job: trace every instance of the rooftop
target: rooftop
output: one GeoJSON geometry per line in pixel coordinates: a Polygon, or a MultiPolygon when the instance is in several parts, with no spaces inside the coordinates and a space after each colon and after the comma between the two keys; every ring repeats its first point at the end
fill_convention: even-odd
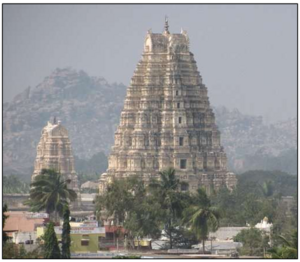
{"type": "Polygon", "coordinates": [[[30,232],[34,231],[37,225],[39,225],[43,224],[46,218],[45,217],[43,213],[42,218],[39,218],[38,215],[40,213],[35,213],[33,216],[32,213],[26,212],[8,212],[5,214],[9,216],[8,217],[5,223],[5,227],[4,227],[3,231],[9,232],[13,232],[17,231],[22,232],[30,232]]]}

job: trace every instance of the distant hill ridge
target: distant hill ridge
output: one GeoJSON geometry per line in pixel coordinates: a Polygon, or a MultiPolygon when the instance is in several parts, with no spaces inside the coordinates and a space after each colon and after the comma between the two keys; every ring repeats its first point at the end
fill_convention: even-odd
{"type": "MultiPolygon", "coordinates": [[[[29,87],[15,97],[12,102],[3,104],[3,154],[4,174],[9,175],[10,173],[21,174],[29,173],[35,158],[37,144],[40,138],[41,131],[51,117],[57,116],[68,130],[75,155],[82,159],[88,159],[102,151],[108,154],[114,139],[114,132],[118,124],[127,88],[122,84],[109,84],[103,77],[92,77],[83,71],[77,71],[70,68],[61,69],[57,68],[39,84],[35,88],[29,87]]],[[[297,130],[296,125],[296,119],[292,119],[273,125],[264,125],[262,117],[244,115],[237,110],[229,110],[224,107],[214,108],[219,128],[222,134],[221,138],[229,159],[231,167],[238,171],[244,171],[249,169],[247,159],[258,156],[273,159],[282,155],[289,154],[293,156],[292,152],[296,151],[297,130]]],[[[297,163],[291,163],[287,165],[291,170],[282,170],[292,173],[296,168],[297,163]]]]}

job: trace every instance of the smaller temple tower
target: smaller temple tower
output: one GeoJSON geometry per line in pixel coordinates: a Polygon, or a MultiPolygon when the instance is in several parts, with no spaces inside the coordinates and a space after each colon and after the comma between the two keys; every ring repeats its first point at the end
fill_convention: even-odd
{"type": "Polygon", "coordinates": [[[47,125],[43,129],[41,138],[39,143],[37,147],[37,154],[34,166],[34,171],[32,177],[32,181],[39,175],[42,169],[54,169],[58,171],[65,179],[70,179],[71,181],[67,188],[73,189],[77,194],[77,200],[72,205],[72,209],[76,209],[80,208],[81,199],[80,194],[77,175],[75,171],[74,164],[74,158],[72,152],[71,144],[68,136],[68,132],[66,128],[61,125],[61,121],[57,121],[56,117],[54,117],[53,121],[48,121],[47,125]]]}

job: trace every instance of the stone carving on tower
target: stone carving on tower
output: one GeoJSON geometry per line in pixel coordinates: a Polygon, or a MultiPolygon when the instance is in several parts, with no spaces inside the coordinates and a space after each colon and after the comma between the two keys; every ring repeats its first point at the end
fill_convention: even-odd
{"type": "Polygon", "coordinates": [[[100,178],[99,193],[104,192],[107,185],[114,178],[122,178],[135,175],[141,176],[146,182],[153,178],[158,178],[159,171],[172,167],[176,169],[176,175],[183,181],[188,183],[190,191],[195,191],[200,187],[205,187],[209,194],[213,188],[217,190],[224,185],[231,190],[237,184],[236,175],[227,171],[227,157],[221,144],[220,133],[215,122],[215,116],[209,102],[206,88],[198,71],[194,56],[189,49],[189,38],[186,31],[182,30],[180,34],[170,34],[168,23],[166,19],[165,30],[161,35],[148,30],[144,44],[144,51],[129,85],[119,125],[115,133],[115,142],[110,154],[108,169],[100,178]]]}
{"type": "Polygon", "coordinates": [[[34,166],[34,171],[32,177],[32,181],[39,175],[42,169],[54,169],[60,173],[65,179],[69,179],[72,181],[68,184],[68,188],[73,189],[77,194],[77,200],[72,204],[72,208],[80,208],[80,194],[77,175],[75,171],[74,164],[74,158],[72,152],[71,144],[68,136],[68,132],[66,128],[62,126],[61,121],[57,121],[54,116],[53,122],[48,121],[47,125],[42,129],[42,135],[37,147],[37,154],[34,166]]]}

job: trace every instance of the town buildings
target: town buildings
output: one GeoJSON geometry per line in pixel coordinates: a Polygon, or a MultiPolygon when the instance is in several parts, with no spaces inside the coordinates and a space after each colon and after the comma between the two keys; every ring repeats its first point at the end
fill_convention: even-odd
{"type": "MultiPolygon", "coordinates": [[[[88,253],[86,252],[94,253],[99,251],[99,244],[100,238],[105,237],[105,227],[99,227],[97,221],[85,221],[81,223],[70,223],[71,229],[70,235],[71,239],[71,245],[70,247],[71,253],[88,253]]],[[[58,242],[61,243],[62,241],[62,226],[55,226],[54,229],[57,236],[58,242]]],[[[38,227],[37,230],[37,235],[38,237],[42,236],[45,232],[45,227],[38,227]]]]}
{"type": "Polygon", "coordinates": [[[35,213],[20,211],[14,211],[12,212],[10,211],[5,214],[9,217],[6,220],[3,232],[5,232],[11,240],[11,242],[18,244],[35,244],[37,237],[36,231],[37,227],[42,226],[49,221],[48,214],[44,213],[35,213]]]}

